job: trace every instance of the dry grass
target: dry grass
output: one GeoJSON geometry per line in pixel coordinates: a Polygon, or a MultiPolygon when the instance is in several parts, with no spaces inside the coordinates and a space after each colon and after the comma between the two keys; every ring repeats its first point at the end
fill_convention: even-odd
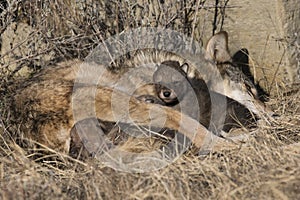
{"type": "MultiPolygon", "coordinates": [[[[11,83],[17,83],[14,74],[27,66],[32,73],[41,67],[60,60],[77,57],[84,58],[91,49],[104,39],[129,27],[137,27],[146,23],[143,17],[147,18],[147,24],[159,26],[164,26],[179,30],[191,35],[195,27],[195,21],[186,17],[201,11],[196,9],[196,5],[189,2],[178,5],[181,10],[179,17],[174,18],[171,10],[163,13],[156,13],[152,16],[139,14],[139,5],[131,6],[128,0],[119,5],[114,1],[106,1],[100,6],[103,10],[94,8],[98,1],[89,0],[75,8],[69,5],[75,2],[70,0],[56,1],[29,1],[11,0],[2,4],[1,23],[1,34],[15,22],[22,22],[33,27],[28,37],[14,40],[14,46],[5,53],[1,52],[0,105],[0,199],[300,199],[300,95],[299,84],[289,88],[277,88],[276,96],[272,96],[269,103],[279,116],[276,120],[269,125],[260,125],[251,140],[239,148],[217,152],[204,157],[192,155],[188,152],[173,163],[157,171],[144,173],[129,173],[116,171],[95,160],[80,161],[59,153],[51,151],[43,155],[37,155],[28,149],[22,149],[15,141],[14,134],[7,130],[14,125],[8,123],[9,111],[6,106],[9,101],[11,83]],[[24,46],[32,48],[23,51],[24,46]],[[136,8],[131,10],[125,8],[136,8]]],[[[203,6],[206,1],[200,1],[203,6]]]]}

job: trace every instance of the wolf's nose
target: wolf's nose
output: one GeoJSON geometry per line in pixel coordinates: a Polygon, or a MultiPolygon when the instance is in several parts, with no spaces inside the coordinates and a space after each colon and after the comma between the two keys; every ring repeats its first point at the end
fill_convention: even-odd
{"type": "Polygon", "coordinates": [[[164,97],[170,97],[171,93],[172,92],[166,91],[164,92],[163,93],[164,97]]]}

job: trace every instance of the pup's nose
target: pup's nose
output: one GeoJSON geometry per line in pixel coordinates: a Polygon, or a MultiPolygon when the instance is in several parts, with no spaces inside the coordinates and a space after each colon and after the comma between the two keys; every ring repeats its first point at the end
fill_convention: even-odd
{"type": "Polygon", "coordinates": [[[164,97],[170,97],[171,93],[172,92],[167,91],[164,91],[163,93],[164,97]]]}

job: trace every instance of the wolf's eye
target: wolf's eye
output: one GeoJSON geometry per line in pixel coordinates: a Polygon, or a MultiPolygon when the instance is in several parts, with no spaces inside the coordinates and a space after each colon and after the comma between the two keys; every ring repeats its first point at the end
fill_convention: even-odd
{"type": "Polygon", "coordinates": [[[154,100],[152,99],[146,99],[145,102],[148,103],[154,103],[154,100]]]}

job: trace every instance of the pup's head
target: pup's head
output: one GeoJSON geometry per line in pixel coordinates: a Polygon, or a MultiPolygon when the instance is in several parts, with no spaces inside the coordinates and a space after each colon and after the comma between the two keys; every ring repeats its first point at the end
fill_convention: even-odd
{"type": "Polygon", "coordinates": [[[175,61],[169,60],[170,61],[165,61],[160,64],[155,72],[153,76],[153,80],[155,84],[155,87],[158,97],[167,104],[176,104],[180,101],[182,100],[188,89],[189,83],[186,76],[185,69],[188,67],[187,64],[180,65],[179,61],[175,61]]]}

